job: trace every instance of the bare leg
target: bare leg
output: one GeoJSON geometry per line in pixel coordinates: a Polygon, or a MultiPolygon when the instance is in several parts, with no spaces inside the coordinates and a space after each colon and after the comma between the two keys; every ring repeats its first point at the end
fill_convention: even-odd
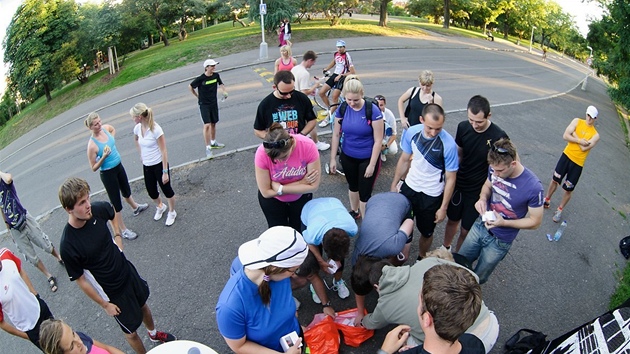
{"type": "Polygon", "coordinates": [[[319,298],[324,304],[328,302],[329,300],[327,296],[326,287],[323,281],[319,275],[320,274],[315,274],[308,278],[312,285],[315,292],[319,298]]]}
{"type": "Polygon", "coordinates": [[[314,129],[310,132],[310,136],[312,140],[316,143],[319,141],[318,138],[318,137],[316,129],[314,129]]]}
{"type": "Polygon", "coordinates": [[[151,331],[155,329],[155,326],[151,311],[148,305],[145,303],[141,309],[142,310],[143,318],[143,323],[145,326],[147,330],[151,331]]]}
{"type": "Polygon", "coordinates": [[[211,141],[212,141],[216,140],[216,123],[210,123],[210,137],[211,141]]]}
{"type": "Polygon", "coordinates": [[[545,198],[551,199],[550,198],[552,197],[556,190],[558,186],[558,183],[552,179],[549,185],[548,190],[548,191],[545,198]]]}
{"type": "Polygon", "coordinates": [[[122,217],[122,213],[120,212],[116,212],[114,217],[117,225],[118,225],[119,230],[114,230],[114,233],[122,234],[122,230],[123,231],[127,229],[122,217]]]}
{"type": "Polygon", "coordinates": [[[332,88],[326,84],[325,84],[320,88],[319,93],[319,95],[323,102],[326,107],[330,107],[330,102],[327,95],[328,91],[332,88]]]}
{"type": "Polygon", "coordinates": [[[61,261],[62,260],[60,256],[60,255],[57,250],[53,247],[51,254],[59,261],[61,261]]]}
{"type": "Polygon", "coordinates": [[[459,224],[459,220],[454,220],[448,219],[445,228],[444,240],[443,243],[444,247],[450,247],[457,231],[459,224]]]}
{"type": "Polygon", "coordinates": [[[203,134],[205,143],[206,146],[210,145],[211,131],[211,124],[204,124],[203,130],[203,134]]]}
{"type": "Polygon", "coordinates": [[[422,235],[420,235],[419,246],[419,256],[423,258],[426,257],[426,252],[430,249],[433,239],[433,235],[429,237],[425,237],[422,235]]]}
{"type": "Polygon", "coordinates": [[[45,275],[47,279],[51,277],[52,275],[47,269],[41,260],[38,260],[38,262],[36,265],[37,268],[45,275]]]}
{"type": "Polygon", "coordinates": [[[453,250],[451,251],[458,252],[462,245],[465,240],[466,237],[469,232],[470,231],[463,228],[460,229],[460,233],[456,246],[457,247],[453,250]]]}
{"type": "Polygon", "coordinates": [[[360,199],[359,198],[359,194],[358,190],[357,192],[348,191],[349,196],[350,206],[353,212],[359,210],[360,199]]]}
{"type": "Polygon", "coordinates": [[[366,208],[366,202],[359,202],[359,209],[361,217],[362,218],[364,217],[366,208]]]}
{"type": "MultiPolygon", "coordinates": [[[[332,104],[338,104],[339,102],[339,98],[341,91],[337,89],[334,89],[332,92],[331,96],[332,100],[332,104]]],[[[330,108],[331,112],[331,115],[333,115],[338,106],[339,105],[336,105],[330,108]]]]}
{"type": "Polygon", "coordinates": [[[138,335],[137,332],[132,332],[134,333],[128,334],[125,333],[125,338],[134,351],[138,354],[145,354],[146,350],[142,341],[138,335]]]}
{"type": "Polygon", "coordinates": [[[170,198],[167,198],[167,202],[169,207],[169,212],[171,212],[175,210],[175,198],[174,196],[170,198]]]}
{"type": "Polygon", "coordinates": [[[156,205],[157,207],[161,207],[163,204],[163,203],[160,197],[159,196],[155,199],[152,199],[156,205]]]}
{"type": "Polygon", "coordinates": [[[130,195],[128,198],[124,198],[125,201],[130,205],[133,210],[134,208],[134,210],[138,208],[138,205],[133,198],[134,197],[130,195]]]}
{"type": "Polygon", "coordinates": [[[568,191],[565,190],[563,196],[563,197],[559,206],[559,208],[563,209],[568,203],[571,198],[572,194],[572,192],[568,191]]]}

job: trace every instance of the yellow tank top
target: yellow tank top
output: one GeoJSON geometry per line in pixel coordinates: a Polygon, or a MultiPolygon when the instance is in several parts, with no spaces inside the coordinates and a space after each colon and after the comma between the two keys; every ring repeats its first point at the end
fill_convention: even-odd
{"type": "MultiPolygon", "coordinates": [[[[571,142],[569,142],[563,151],[569,159],[578,165],[583,167],[590,150],[584,151],[581,150],[579,144],[571,142]]],[[[588,140],[592,138],[597,132],[594,126],[589,126],[584,119],[579,119],[576,127],[575,132],[578,138],[588,140]]]]}

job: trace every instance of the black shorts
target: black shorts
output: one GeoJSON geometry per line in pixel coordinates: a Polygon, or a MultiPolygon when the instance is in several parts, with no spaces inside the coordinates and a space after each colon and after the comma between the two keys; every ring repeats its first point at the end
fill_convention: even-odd
{"type": "Polygon", "coordinates": [[[42,322],[48,319],[54,318],[47,304],[41,299],[39,295],[36,295],[37,299],[39,303],[40,309],[40,315],[36,324],[33,329],[25,332],[27,335],[29,340],[36,346],[41,350],[41,347],[39,342],[40,336],[40,327],[42,322]]]}
{"type": "Polygon", "coordinates": [[[147,283],[138,273],[135,267],[129,262],[130,267],[129,278],[127,283],[123,292],[115,297],[110,299],[110,302],[116,305],[120,310],[120,314],[114,317],[125,334],[130,334],[136,332],[137,328],[142,324],[143,317],[142,308],[145,304],[150,294],[150,291],[147,283]]]}
{"type": "Polygon", "coordinates": [[[461,227],[466,230],[470,230],[475,221],[480,216],[475,207],[475,203],[478,201],[480,192],[463,192],[459,190],[455,190],[453,194],[447,210],[447,216],[449,220],[456,221],[461,221],[461,227]]]}
{"type": "Polygon", "coordinates": [[[331,88],[334,88],[336,84],[335,79],[335,78],[340,75],[337,74],[332,74],[327,80],[325,83],[327,85],[331,88]]]}
{"type": "Polygon", "coordinates": [[[560,158],[556,166],[555,170],[553,174],[553,180],[559,184],[562,184],[563,189],[570,192],[574,190],[577,184],[582,172],[583,167],[578,165],[569,159],[567,155],[563,153],[560,158]],[[564,183],[561,181],[566,177],[564,183]]]}
{"type": "Polygon", "coordinates": [[[200,112],[203,123],[206,124],[217,123],[219,120],[218,105],[200,105],[200,112]]]}
{"type": "Polygon", "coordinates": [[[436,197],[429,196],[421,192],[417,192],[412,189],[404,182],[401,188],[401,194],[405,195],[411,203],[414,216],[416,221],[416,225],[422,237],[428,238],[432,236],[436,225],[435,222],[435,214],[442,204],[443,195],[436,197]]]}

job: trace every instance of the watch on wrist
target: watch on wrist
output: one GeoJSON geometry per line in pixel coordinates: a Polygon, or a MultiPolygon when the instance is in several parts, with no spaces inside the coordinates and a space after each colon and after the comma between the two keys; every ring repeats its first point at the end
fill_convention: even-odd
{"type": "Polygon", "coordinates": [[[283,185],[280,185],[277,191],[277,195],[279,196],[283,195],[282,189],[283,191],[283,185]]]}
{"type": "Polygon", "coordinates": [[[329,300],[328,302],[324,303],[322,303],[322,307],[324,308],[329,307],[331,307],[331,304],[329,300]]]}

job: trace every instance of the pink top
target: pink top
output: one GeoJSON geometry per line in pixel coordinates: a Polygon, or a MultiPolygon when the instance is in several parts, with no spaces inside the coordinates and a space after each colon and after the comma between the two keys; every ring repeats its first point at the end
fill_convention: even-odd
{"type": "MultiPolygon", "coordinates": [[[[296,145],[292,153],[286,161],[277,161],[274,164],[266,153],[262,143],[257,150],[255,157],[255,166],[265,170],[269,171],[271,180],[284,185],[301,180],[307,174],[307,165],[319,159],[319,153],[315,144],[311,139],[302,135],[291,135],[295,140],[296,145]]],[[[295,201],[302,196],[299,194],[284,194],[281,196],[274,197],[282,202],[290,202],[295,201]]]]}
{"type": "Polygon", "coordinates": [[[108,354],[110,353],[106,350],[96,346],[97,345],[92,345],[92,347],[88,354],[108,354]]]}
{"type": "Polygon", "coordinates": [[[278,71],[290,71],[294,66],[293,59],[291,56],[289,59],[289,63],[287,64],[284,63],[284,60],[281,56],[278,67],[278,71]]]}

